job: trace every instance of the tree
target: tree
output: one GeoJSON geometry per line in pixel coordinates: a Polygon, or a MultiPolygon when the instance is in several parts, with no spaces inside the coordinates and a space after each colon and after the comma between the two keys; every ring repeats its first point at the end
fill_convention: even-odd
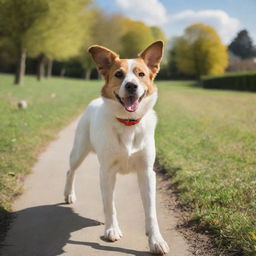
{"type": "Polygon", "coordinates": [[[127,58],[133,58],[137,56],[137,54],[145,48],[154,41],[154,37],[153,37],[151,29],[143,23],[138,21],[133,21],[129,19],[124,18],[123,23],[124,29],[124,33],[122,37],[121,38],[121,42],[122,48],[121,53],[122,57],[127,58]]]}
{"type": "Polygon", "coordinates": [[[180,71],[185,74],[192,75],[198,78],[203,75],[215,75],[223,73],[228,63],[228,58],[226,46],[222,44],[220,38],[215,29],[209,26],[202,24],[193,24],[185,29],[184,35],[175,39],[174,45],[171,50],[175,51],[175,55],[177,66],[180,71]]]}
{"type": "Polygon", "coordinates": [[[136,57],[139,51],[143,50],[146,46],[154,41],[159,40],[166,40],[165,36],[161,29],[157,27],[148,27],[143,23],[130,20],[119,15],[110,15],[103,12],[97,9],[91,10],[92,19],[88,35],[88,39],[85,46],[81,51],[78,59],[85,71],[85,78],[89,79],[91,72],[94,67],[94,63],[93,63],[90,55],[88,54],[87,49],[91,44],[95,44],[102,45],[116,52],[120,53],[121,57],[136,57]]]}
{"type": "Polygon", "coordinates": [[[90,2],[89,0],[15,0],[0,0],[0,34],[7,46],[8,50],[17,56],[17,68],[15,84],[20,84],[25,71],[25,66],[26,56],[34,57],[38,57],[38,78],[40,79],[44,73],[44,68],[46,61],[49,75],[51,73],[52,59],[61,60],[65,60],[74,56],[78,55],[79,52],[86,39],[86,29],[88,22],[86,18],[88,11],[86,8],[90,2]]]}
{"type": "Polygon", "coordinates": [[[90,17],[88,9],[86,8],[90,2],[89,0],[46,0],[49,6],[49,10],[47,14],[39,19],[37,21],[30,31],[30,39],[28,43],[29,52],[29,56],[38,58],[38,76],[39,81],[44,75],[45,71],[45,65],[47,62],[47,72],[49,77],[51,75],[52,59],[62,61],[78,55],[86,40],[88,40],[88,36],[90,21],[90,17]]]}
{"type": "Polygon", "coordinates": [[[229,46],[229,50],[236,55],[242,58],[242,59],[246,59],[250,58],[254,56],[254,50],[252,41],[247,30],[241,30],[237,35],[235,39],[233,40],[229,46]]]}
{"type": "Polygon", "coordinates": [[[84,77],[86,80],[90,80],[91,75],[92,71],[95,66],[94,61],[93,63],[92,59],[87,50],[88,47],[86,47],[86,48],[82,50],[78,58],[78,60],[80,63],[84,71],[84,77]]]}
{"type": "Polygon", "coordinates": [[[99,10],[95,10],[93,15],[94,15],[94,19],[95,19],[93,24],[91,27],[91,39],[93,42],[93,44],[103,45],[108,48],[112,49],[114,51],[118,52],[122,49],[121,40],[122,35],[124,34],[123,17],[119,15],[110,15],[103,12],[99,10]],[[95,18],[96,16],[97,18],[96,20],[95,18]]]}
{"type": "Polygon", "coordinates": [[[170,77],[174,79],[174,78],[178,78],[181,75],[177,65],[177,55],[176,50],[173,46],[173,49],[172,47],[168,53],[167,58],[168,63],[167,64],[167,70],[166,70],[170,75],[170,77]]]}
{"type": "Polygon", "coordinates": [[[90,54],[88,53],[87,49],[90,45],[95,44],[102,45],[113,50],[117,52],[121,52],[121,37],[123,34],[123,28],[122,24],[123,18],[119,15],[108,15],[97,9],[93,9],[90,13],[91,20],[89,29],[88,34],[87,32],[88,37],[79,55],[78,61],[80,62],[82,66],[85,71],[85,79],[89,79],[91,75],[92,70],[95,66],[90,54]],[[97,19],[94,18],[97,17],[97,19]]]}
{"type": "Polygon", "coordinates": [[[14,56],[16,64],[15,84],[21,84],[25,71],[26,58],[28,49],[27,44],[30,30],[38,19],[43,16],[48,12],[48,6],[45,0],[0,0],[0,36],[4,42],[6,47],[4,49],[10,52],[14,56]]]}
{"type": "Polygon", "coordinates": [[[165,42],[167,41],[166,37],[164,33],[159,27],[155,26],[152,26],[150,27],[151,31],[154,41],[161,40],[165,42]]]}

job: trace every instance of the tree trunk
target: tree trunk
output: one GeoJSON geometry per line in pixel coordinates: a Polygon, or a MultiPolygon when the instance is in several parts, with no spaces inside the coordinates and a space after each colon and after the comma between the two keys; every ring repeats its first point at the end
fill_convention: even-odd
{"type": "Polygon", "coordinates": [[[100,74],[98,70],[97,71],[97,78],[98,80],[102,80],[102,76],[100,74]]]}
{"type": "Polygon", "coordinates": [[[21,49],[17,62],[17,64],[15,78],[14,84],[17,85],[19,85],[23,83],[24,73],[25,75],[26,63],[26,51],[25,49],[21,49]]]}
{"type": "Polygon", "coordinates": [[[52,77],[52,72],[53,60],[52,59],[48,59],[47,62],[47,67],[46,78],[48,79],[52,77]]]}
{"type": "Polygon", "coordinates": [[[45,72],[45,58],[43,54],[42,54],[38,57],[37,72],[37,80],[40,81],[41,81],[44,76],[45,72]]]}
{"type": "Polygon", "coordinates": [[[60,77],[64,77],[66,70],[66,68],[64,67],[62,67],[60,73],[60,77]]]}
{"type": "Polygon", "coordinates": [[[84,76],[85,80],[90,80],[92,69],[86,69],[85,72],[85,78],[84,76]]]}

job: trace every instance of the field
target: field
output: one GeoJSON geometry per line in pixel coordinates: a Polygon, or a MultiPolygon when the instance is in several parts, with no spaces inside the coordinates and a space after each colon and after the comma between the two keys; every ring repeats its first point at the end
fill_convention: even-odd
{"type": "MultiPolygon", "coordinates": [[[[227,91],[205,90],[193,87],[191,82],[158,82],[159,90],[159,101],[156,108],[158,113],[159,122],[156,134],[158,157],[160,163],[172,176],[171,182],[176,184],[182,204],[191,206],[192,212],[192,217],[201,227],[210,229],[215,236],[217,244],[222,248],[226,248],[238,255],[248,255],[255,252],[256,242],[255,220],[256,204],[256,102],[256,95],[252,93],[247,93],[227,91]]],[[[29,173],[38,154],[45,146],[51,140],[55,137],[57,132],[81,112],[88,102],[98,94],[101,82],[87,82],[79,80],[60,79],[56,78],[38,83],[34,77],[26,77],[25,86],[20,87],[12,85],[12,77],[7,75],[0,75],[0,193],[0,203],[3,215],[6,210],[10,210],[13,198],[21,192],[21,182],[25,174],[29,173]],[[19,99],[26,99],[29,104],[28,110],[18,110],[16,104],[19,99]]]]}
{"type": "Polygon", "coordinates": [[[256,94],[227,91],[204,90],[193,87],[185,87],[183,83],[159,82],[160,94],[157,109],[159,120],[157,132],[157,139],[158,157],[161,165],[173,176],[172,181],[177,185],[182,203],[193,207],[193,217],[202,227],[210,228],[217,238],[217,245],[228,249],[238,255],[249,255],[256,251],[256,143],[256,94]]]}

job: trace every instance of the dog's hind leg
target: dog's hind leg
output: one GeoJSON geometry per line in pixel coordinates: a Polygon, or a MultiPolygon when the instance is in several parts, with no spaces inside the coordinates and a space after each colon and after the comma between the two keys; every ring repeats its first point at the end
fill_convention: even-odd
{"type": "Polygon", "coordinates": [[[89,123],[87,119],[83,116],[79,123],[77,127],[75,136],[74,143],[70,156],[70,168],[67,173],[65,189],[64,192],[65,202],[69,204],[74,203],[76,200],[75,189],[75,172],[82,162],[91,150],[91,147],[89,135],[89,123]]]}

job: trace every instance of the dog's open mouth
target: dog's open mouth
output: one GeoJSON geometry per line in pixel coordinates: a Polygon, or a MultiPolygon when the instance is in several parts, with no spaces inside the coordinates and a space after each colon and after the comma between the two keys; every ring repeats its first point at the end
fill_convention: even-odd
{"type": "Polygon", "coordinates": [[[139,104],[145,95],[145,91],[141,97],[135,96],[130,95],[122,98],[116,93],[114,92],[115,95],[119,102],[123,105],[126,110],[126,111],[131,112],[135,112],[137,109],[139,105],[139,104]]]}

